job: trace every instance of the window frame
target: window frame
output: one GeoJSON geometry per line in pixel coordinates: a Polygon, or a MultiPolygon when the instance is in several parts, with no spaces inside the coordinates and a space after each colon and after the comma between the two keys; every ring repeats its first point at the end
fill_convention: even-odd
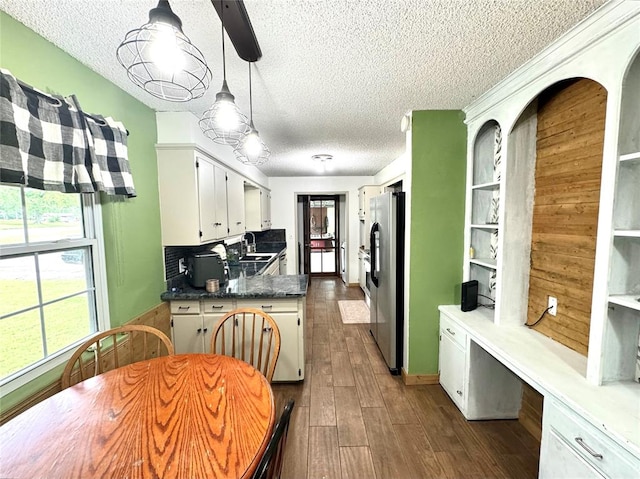
{"type": "MultiPolygon", "coordinates": [[[[66,239],[0,246],[0,259],[28,255],[36,253],[42,254],[52,252],[90,247],[91,251],[91,262],[87,265],[89,270],[93,274],[95,306],[95,315],[97,332],[110,329],[110,322],[103,227],[102,210],[99,193],[90,194],[76,193],[80,195],[83,220],[84,238],[66,239]]],[[[95,333],[91,333],[86,336],[58,351],[28,366],[0,381],[0,396],[4,396],[67,362],[75,350],[77,346],[95,333]]],[[[26,207],[24,191],[26,187],[18,185],[1,184],[5,186],[19,187],[21,191],[21,198],[24,222],[26,222],[26,207]]]]}

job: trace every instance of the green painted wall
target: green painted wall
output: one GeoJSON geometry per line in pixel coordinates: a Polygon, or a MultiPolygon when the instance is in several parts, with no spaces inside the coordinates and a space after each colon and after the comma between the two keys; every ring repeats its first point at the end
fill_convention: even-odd
{"type": "Polygon", "coordinates": [[[466,164],[466,126],[463,122],[464,114],[460,111],[414,111],[412,119],[412,146],[411,223],[409,320],[409,374],[438,374],[439,305],[459,303],[462,274],[466,164]]]}
{"type": "MultiPolygon", "coordinates": [[[[105,241],[110,314],[112,327],[120,325],[160,303],[159,294],[164,290],[156,155],[155,151],[156,135],[155,112],[128,94],[0,10],[0,65],[21,80],[41,90],[64,95],[76,94],[83,110],[112,117],[123,122],[129,131],[128,148],[132,172],[138,197],[131,199],[101,195],[105,241]]],[[[59,371],[54,371],[3,397],[0,406],[3,411],[54,380],[59,371]]]]}

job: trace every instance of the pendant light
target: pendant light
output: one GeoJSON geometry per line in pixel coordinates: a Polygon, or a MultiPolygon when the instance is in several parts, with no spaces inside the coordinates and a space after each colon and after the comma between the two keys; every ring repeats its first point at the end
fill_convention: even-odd
{"type": "Polygon", "coordinates": [[[209,86],[212,75],[200,50],[192,44],[188,37],[183,33],[181,20],[171,9],[168,0],[160,0],[156,8],[149,10],[149,23],[128,32],[117,50],[116,55],[121,65],[126,69],[130,80],[135,84],[157,98],[177,102],[183,102],[203,96],[209,86]]]}
{"type": "Polygon", "coordinates": [[[249,66],[249,82],[250,104],[250,126],[249,130],[243,137],[234,151],[237,160],[244,164],[256,166],[266,163],[270,156],[271,152],[262,140],[254,126],[252,113],[252,95],[251,66],[252,62],[248,62],[249,66]]]}
{"type": "Polygon", "coordinates": [[[222,46],[223,68],[223,82],[221,91],[216,94],[216,99],[212,106],[204,113],[199,123],[204,134],[216,143],[236,147],[241,139],[247,131],[249,126],[246,116],[242,114],[235,102],[235,98],[229,91],[226,78],[225,38],[224,21],[224,6],[221,0],[222,46]]]}

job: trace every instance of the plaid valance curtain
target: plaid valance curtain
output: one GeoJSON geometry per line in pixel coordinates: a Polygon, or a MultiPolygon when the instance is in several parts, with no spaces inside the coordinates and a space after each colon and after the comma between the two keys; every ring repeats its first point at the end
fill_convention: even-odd
{"type": "Polygon", "coordinates": [[[9,71],[0,69],[0,182],[19,184],[38,189],[74,193],[91,193],[99,191],[112,195],[136,196],[129,165],[127,149],[127,131],[120,122],[94,114],[88,115],[82,111],[75,96],[64,98],[43,93],[29,87],[23,87],[9,71]]]}

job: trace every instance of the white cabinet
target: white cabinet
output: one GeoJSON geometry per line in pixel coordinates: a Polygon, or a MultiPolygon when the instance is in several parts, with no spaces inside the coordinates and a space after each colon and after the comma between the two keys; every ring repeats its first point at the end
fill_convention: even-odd
{"type": "Polygon", "coordinates": [[[369,221],[370,217],[370,199],[375,196],[381,194],[381,187],[373,185],[364,185],[358,189],[358,194],[359,208],[358,215],[360,220],[365,221],[369,221]]]}
{"type": "MultiPolygon", "coordinates": [[[[220,239],[229,236],[228,212],[227,209],[227,175],[225,170],[214,164],[214,203],[201,203],[201,209],[207,210],[211,208],[215,210],[215,239],[220,239]]],[[[205,162],[202,158],[200,162],[205,163],[205,162]]]]}
{"type": "Polygon", "coordinates": [[[269,230],[271,227],[271,194],[270,190],[265,189],[261,189],[261,203],[262,225],[262,230],[269,230]]]}
{"type": "MultiPolygon", "coordinates": [[[[258,299],[182,300],[170,301],[172,334],[176,354],[209,352],[212,331],[218,320],[226,313],[237,308],[254,308],[263,310],[272,316],[277,323],[281,338],[281,346],[280,353],[274,374],[273,381],[299,381],[304,379],[305,356],[304,349],[304,324],[305,298],[289,298],[285,299],[271,298],[258,299]]],[[[277,267],[278,261],[272,263],[277,267]]]]}
{"type": "Polygon", "coordinates": [[[274,374],[273,381],[296,381],[304,379],[304,300],[264,298],[259,300],[238,300],[238,307],[244,307],[260,309],[271,315],[277,323],[281,338],[281,346],[280,353],[274,374]]]}
{"type": "Polygon", "coordinates": [[[619,478],[637,478],[640,474],[640,461],[618,446],[580,416],[556,400],[545,401],[545,408],[543,418],[543,433],[541,445],[540,474],[540,479],[565,478],[598,478],[602,477],[619,478]]]}
{"type": "Polygon", "coordinates": [[[439,362],[441,366],[439,379],[442,386],[456,404],[461,410],[465,408],[464,395],[464,379],[466,356],[464,346],[460,346],[460,341],[466,344],[466,338],[461,331],[456,331],[452,324],[446,320],[441,320],[440,333],[440,339],[439,362]]]}
{"type": "Polygon", "coordinates": [[[227,196],[226,200],[228,213],[229,236],[239,235],[245,232],[245,205],[244,178],[235,172],[229,171],[227,174],[227,196]]]}
{"type": "Polygon", "coordinates": [[[269,190],[249,184],[245,184],[244,190],[245,204],[244,202],[246,227],[246,231],[259,231],[271,229],[271,194],[269,190]]]}
{"type": "Polygon", "coordinates": [[[170,306],[171,312],[171,322],[172,338],[176,354],[193,353],[209,353],[212,330],[214,326],[223,314],[231,310],[233,305],[232,301],[204,301],[180,300],[171,302],[170,306]]]}
{"type": "Polygon", "coordinates": [[[191,147],[159,147],[157,148],[159,193],[162,235],[162,243],[166,246],[183,246],[203,244],[244,232],[244,187],[242,177],[236,173],[221,167],[210,157],[191,147]],[[233,234],[229,226],[233,226],[233,234]]]}
{"type": "Polygon", "coordinates": [[[358,251],[359,273],[359,285],[363,292],[365,291],[366,273],[365,269],[364,254],[362,251],[358,251]]]}
{"type": "Polygon", "coordinates": [[[440,317],[440,340],[439,363],[440,383],[467,419],[472,420],[517,418],[520,409],[522,393],[522,381],[501,363],[470,339],[463,327],[453,318],[441,312],[440,317]]]}

